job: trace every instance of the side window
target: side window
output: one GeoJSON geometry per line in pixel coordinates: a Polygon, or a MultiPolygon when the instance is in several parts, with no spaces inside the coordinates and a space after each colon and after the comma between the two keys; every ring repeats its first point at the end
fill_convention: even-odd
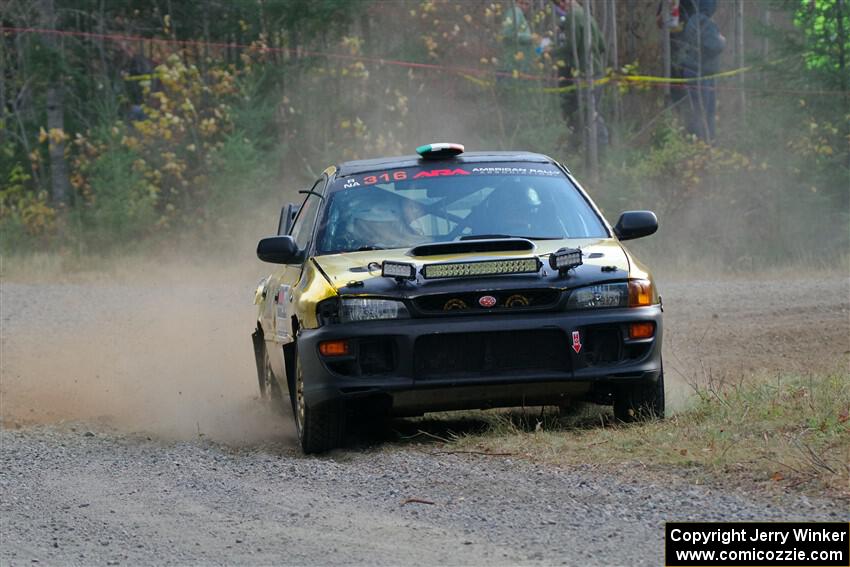
{"type": "MultiPolygon", "coordinates": [[[[304,249],[310,242],[317,211],[321,203],[321,198],[312,194],[308,194],[300,209],[290,234],[292,235],[300,249],[304,249]]],[[[318,191],[324,186],[324,179],[316,182],[311,190],[318,191]]]]}

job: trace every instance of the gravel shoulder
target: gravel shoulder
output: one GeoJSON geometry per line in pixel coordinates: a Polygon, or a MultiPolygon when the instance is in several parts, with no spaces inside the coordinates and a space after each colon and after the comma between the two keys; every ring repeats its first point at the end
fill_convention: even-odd
{"type": "MultiPolygon", "coordinates": [[[[250,347],[252,282],[228,283],[193,275],[169,285],[140,283],[64,284],[1,283],[0,301],[0,564],[233,564],[437,564],[523,564],[661,565],[664,520],[848,520],[847,503],[780,493],[753,494],[726,487],[696,485],[686,470],[665,476],[636,464],[615,467],[592,463],[568,467],[548,467],[513,458],[439,453],[430,445],[388,443],[337,451],[321,458],[305,458],[295,450],[291,419],[258,402],[250,347]]],[[[766,372],[847,372],[850,349],[850,285],[844,273],[806,279],[779,278],[754,280],[675,282],[662,286],[666,313],[665,362],[684,393],[688,380],[720,375],[743,377],[766,372]]]]}
{"type": "Polygon", "coordinates": [[[104,564],[198,563],[207,564],[518,564],[658,565],[663,563],[663,523],[667,520],[847,520],[847,511],[837,503],[800,497],[760,498],[738,492],[691,485],[685,480],[646,478],[640,467],[604,472],[590,466],[554,470],[514,459],[465,455],[433,455],[427,447],[396,447],[337,452],[324,458],[304,458],[279,443],[239,450],[201,441],[171,443],[117,434],[74,432],[54,427],[2,432],[3,547],[0,556],[3,564],[61,563],[104,564]],[[403,504],[411,497],[433,503],[403,504]]]}

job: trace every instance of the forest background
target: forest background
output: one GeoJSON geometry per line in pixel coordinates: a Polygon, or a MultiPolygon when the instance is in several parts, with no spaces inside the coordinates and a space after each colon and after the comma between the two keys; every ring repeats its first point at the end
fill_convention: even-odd
{"type": "MultiPolygon", "coordinates": [[[[660,0],[587,0],[607,45],[599,110],[608,125],[611,141],[595,163],[589,158],[581,124],[566,124],[561,112],[556,52],[541,48],[530,56],[505,48],[502,20],[514,7],[512,0],[198,0],[1,0],[0,19],[0,253],[8,258],[48,252],[72,264],[83,258],[143,253],[156,255],[187,247],[224,258],[250,257],[251,239],[276,230],[278,209],[319,176],[325,166],[349,159],[412,153],[414,146],[433,141],[460,141],[469,149],[523,149],[546,153],[572,168],[613,224],[622,209],[655,209],[662,227],[657,237],[640,243],[641,252],[669,267],[707,266],[746,271],[791,263],[847,269],[850,240],[850,101],[847,60],[850,49],[850,12],[846,0],[721,0],[715,19],[728,40],[721,67],[734,73],[717,81],[718,138],[712,146],[690,137],[681,126],[682,105],[671,103],[670,90],[690,87],[645,79],[664,76],[664,33],[655,23],[660,0]]],[[[532,0],[528,18],[536,46],[557,40],[558,26],[551,1],[532,0]]],[[[586,89],[587,79],[576,75],[567,86],[586,89]]]]}

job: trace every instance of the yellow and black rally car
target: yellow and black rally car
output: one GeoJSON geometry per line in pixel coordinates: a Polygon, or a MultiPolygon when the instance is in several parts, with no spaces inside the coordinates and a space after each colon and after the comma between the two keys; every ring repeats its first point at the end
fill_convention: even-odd
{"type": "Polygon", "coordinates": [[[290,400],[302,449],[309,454],[339,446],[347,422],[361,414],[411,416],[433,411],[537,405],[565,405],[576,397],[612,405],[619,420],[664,416],[664,389],[661,353],[662,305],[650,273],[620,243],[656,232],[658,219],[649,211],[625,211],[612,228],[567,169],[545,155],[523,152],[465,152],[460,144],[439,143],[417,148],[418,155],[353,161],[329,167],[308,191],[301,205],[290,204],[282,209],[277,235],[260,240],[256,251],[260,260],[281,265],[257,287],[258,322],[253,338],[261,393],[266,397],[290,400]]]}

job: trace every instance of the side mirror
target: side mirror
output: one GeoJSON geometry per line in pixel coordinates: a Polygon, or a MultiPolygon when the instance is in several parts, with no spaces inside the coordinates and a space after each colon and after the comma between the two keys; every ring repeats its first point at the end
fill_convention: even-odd
{"type": "Polygon", "coordinates": [[[277,233],[279,235],[284,235],[289,234],[290,230],[300,208],[299,204],[292,203],[288,203],[281,209],[277,233]]]}
{"type": "Polygon", "coordinates": [[[261,239],[257,246],[257,255],[259,259],[265,262],[280,264],[288,264],[293,263],[300,257],[300,252],[294,239],[290,236],[274,236],[261,239]]]}
{"type": "Polygon", "coordinates": [[[634,239],[650,235],[656,232],[658,228],[658,221],[656,215],[651,211],[627,211],[622,213],[614,229],[615,234],[619,240],[627,240],[634,239]]]}

